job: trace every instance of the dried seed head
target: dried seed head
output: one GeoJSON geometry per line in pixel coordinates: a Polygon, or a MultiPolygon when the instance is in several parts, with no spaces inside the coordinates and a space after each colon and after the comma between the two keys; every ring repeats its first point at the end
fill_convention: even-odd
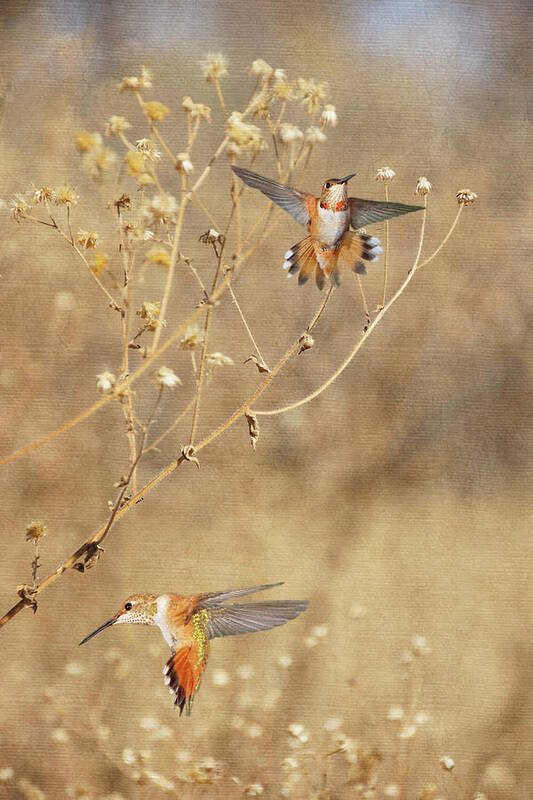
{"type": "Polygon", "coordinates": [[[328,139],[322,130],[316,126],[310,126],[305,133],[305,140],[307,143],[312,145],[325,142],[328,139]]]}
{"type": "Polygon", "coordinates": [[[152,76],[149,70],[143,66],[140,76],[126,77],[117,85],[120,91],[139,91],[142,89],[147,89],[152,88],[152,76]]]}
{"type": "Polygon", "coordinates": [[[154,330],[161,322],[158,318],[160,311],[160,302],[143,302],[143,303],[140,309],[136,311],[136,314],[145,320],[147,330],[154,330]]]}
{"type": "Polygon", "coordinates": [[[262,150],[267,148],[260,128],[253,124],[247,123],[242,120],[242,113],[238,112],[233,112],[228,119],[227,124],[227,134],[231,143],[235,144],[238,148],[245,150],[262,150]]]}
{"type": "Polygon", "coordinates": [[[106,269],[108,264],[109,260],[108,256],[103,252],[99,251],[94,254],[90,261],[90,270],[93,274],[98,275],[106,269]]]}
{"type": "Polygon", "coordinates": [[[209,123],[211,122],[211,111],[210,107],[202,103],[195,103],[189,95],[182,98],[182,106],[186,112],[190,115],[192,119],[203,119],[209,123]]]}
{"type": "Polygon", "coordinates": [[[396,174],[392,168],[388,167],[382,167],[378,169],[376,174],[375,179],[381,181],[385,183],[389,183],[392,181],[396,174]]]}
{"type": "Polygon", "coordinates": [[[226,356],[220,352],[216,352],[206,355],[206,364],[211,367],[234,365],[234,361],[230,357],[226,356]]]}
{"type": "Polygon", "coordinates": [[[179,377],[175,374],[173,370],[167,367],[163,366],[157,370],[156,375],[156,381],[159,385],[163,387],[172,389],[181,384],[182,382],[179,377]]]}
{"type": "Polygon", "coordinates": [[[11,217],[17,222],[22,222],[28,215],[31,211],[31,205],[22,194],[17,194],[13,199],[9,201],[9,205],[11,217]]]}
{"type": "Polygon", "coordinates": [[[181,173],[190,174],[194,171],[194,167],[188,153],[182,152],[177,155],[178,168],[181,173]]]}
{"type": "Polygon", "coordinates": [[[167,267],[170,267],[171,263],[171,259],[170,254],[164,246],[160,245],[155,245],[145,253],[145,263],[150,263],[167,267]]]}
{"type": "Polygon", "coordinates": [[[338,118],[335,107],[330,104],[325,105],[321,115],[321,121],[324,126],[330,125],[334,128],[338,123],[338,118]]]}
{"type": "Polygon", "coordinates": [[[186,329],[183,337],[180,340],[178,345],[180,349],[187,350],[193,350],[203,342],[204,336],[203,330],[202,333],[197,326],[191,326],[186,329]]]}
{"type": "Polygon", "coordinates": [[[449,756],[444,756],[440,758],[439,763],[442,769],[449,772],[453,771],[455,767],[455,763],[453,759],[449,756]]]}
{"type": "Polygon", "coordinates": [[[259,783],[249,784],[245,790],[245,796],[250,797],[254,797],[262,795],[264,791],[263,785],[259,783]]]}
{"type": "Polygon", "coordinates": [[[273,75],[274,71],[272,67],[268,63],[262,59],[255,59],[251,64],[248,69],[251,74],[255,75],[264,79],[268,79],[273,75]]]}
{"type": "Polygon", "coordinates": [[[106,136],[117,135],[122,132],[132,127],[129,122],[125,117],[121,116],[114,115],[109,118],[106,124],[105,133],[106,136]]]}
{"type": "Polygon", "coordinates": [[[75,136],[75,145],[78,152],[85,153],[102,146],[102,137],[100,133],[96,132],[89,132],[84,130],[76,133],[75,136]]]}
{"type": "Polygon", "coordinates": [[[77,204],[79,200],[79,196],[73,187],[65,185],[58,188],[55,192],[55,201],[56,205],[60,205],[73,206],[77,204]]]}
{"type": "Polygon", "coordinates": [[[37,542],[47,534],[47,526],[41,521],[32,520],[26,527],[25,532],[25,537],[27,541],[37,542]]]}
{"type": "Polygon", "coordinates": [[[136,146],[137,152],[142,153],[144,157],[152,161],[160,158],[161,154],[156,148],[153,141],[147,138],[143,138],[136,141],[136,146]]]}
{"type": "Polygon", "coordinates": [[[77,241],[83,248],[88,249],[96,249],[101,245],[101,240],[99,235],[96,231],[90,232],[79,229],[77,235],[77,241]]]}
{"type": "Polygon", "coordinates": [[[283,71],[279,70],[276,70],[274,75],[275,81],[273,85],[269,89],[271,96],[276,99],[283,101],[289,101],[294,99],[294,89],[292,84],[285,78],[276,79],[276,73],[283,71]]]}
{"type": "Polygon", "coordinates": [[[161,193],[153,196],[149,201],[145,209],[149,216],[155,221],[160,221],[164,223],[170,219],[173,219],[177,213],[178,205],[176,198],[173,196],[165,193],[161,193]]]}
{"type": "Polygon", "coordinates": [[[297,95],[309,114],[315,114],[324,103],[328,94],[328,85],[324,82],[318,83],[311,79],[298,78],[296,82],[297,90],[297,95]]]}
{"type": "Polygon", "coordinates": [[[136,177],[145,171],[145,157],[144,153],[137,151],[128,151],[125,157],[125,161],[128,169],[128,174],[133,177],[136,177]]]}
{"type": "Polygon", "coordinates": [[[55,194],[54,190],[48,187],[40,187],[34,191],[34,203],[49,202],[55,202],[55,194]]]}
{"type": "Polygon", "coordinates": [[[470,205],[474,203],[477,199],[478,195],[474,192],[468,189],[460,189],[456,195],[459,205],[470,205]]]}
{"type": "Polygon", "coordinates": [[[148,102],[143,102],[142,107],[148,119],[155,121],[161,121],[165,119],[170,112],[170,109],[162,103],[157,101],[146,101],[148,102]]]}
{"type": "Polygon", "coordinates": [[[304,139],[303,131],[293,124],[288,122],[280,124],[277,134],[278,139],[282,142],[286,144],[304,139]]]}
{"type": "Polygon", "coordinates": [[[205,244],[214,244],[218,242],[223,243],[225,238],[223,235],[218,233],[215,229],[211,228],[199,237],[199,241],[205,244]]]}
{"type": "Polygon", "coordinates": [[[116,160],[116,153],[108,147],[99,146],[92,149],[83,154],[82,165],[83,169],[90,175],[97,178],[101,177],[103,173],[107,171],[116,160]]]}
{"type": "Polygon", "coordinates": [[[432,188],[432,185],[426,177],[422,176],[418,179],[415,190],[415,195],[419,195],[424,196],[431,192],[432,188]]]}
{"type": "Polygon", "coordinates": [[[215,82],[220,78],[228,74],[227,69],[227,59],[220,53],[209,53],[201,63],[202,71],[207,82],[215,82]]]}
{"type": "Polygon", "coordinates": [[[112,392],[116,383],[116,378],[114,374],[108,371],[106,371],[96,376],[97,378],[97,390],[102,394],[108,394],[112,392]]]}

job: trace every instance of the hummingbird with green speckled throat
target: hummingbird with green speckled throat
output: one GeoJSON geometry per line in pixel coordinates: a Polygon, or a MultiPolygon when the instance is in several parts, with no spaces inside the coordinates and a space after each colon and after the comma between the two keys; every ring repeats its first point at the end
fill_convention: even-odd
{"type": "Polygon", "coordinates": [[[225,636],[250,633],[277,627],[297,617],[308,608],[308,601],[267,601],[251,603],[226,604],[228,600],[283,585],[277,583],[241,589],[184,596],[176,594],[148,595],[132,595],[123,604],[114,616],[82,640],[80,646],[111,625],[127,623],[159,627],[172,652],[171,657],[163,669],[164,681],[175,698],[174,703],[182,714],[190,715],[192,701],[199,688],[208,659],[211,639],[225,636]]]}
{"type": "Polygon", "coordinates": [[[314,273],[318,288],[322,290],[328,278],[335,287],[340,285],[343,271],[348,269],[360,274],[366,274],[365,261],[376,261],[382,251],[379,240],[375,237],[358,231],[374,223],[384,221],[397,216],[423,209],[423,206],[418,206],[348,197],[347,183],[356,173],[348,175],[343,178],[331,178],[325,181],[319,198],[312,195],[270,179],[244,168],[233,166],[232,170],[248,186],[259,190],[308,229],[309,235],[286,251],[283,267],[288,270],[288,278],[299,272],[298,283],[302,286],[314,273]]]}

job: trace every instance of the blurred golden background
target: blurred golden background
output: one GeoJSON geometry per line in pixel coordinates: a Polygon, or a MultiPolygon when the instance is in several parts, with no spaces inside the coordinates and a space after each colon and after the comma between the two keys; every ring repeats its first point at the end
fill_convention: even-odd
{"type": "MultiPolygon", "coordinates": [[[[7,200],[32,186],[74,184],[81,197],[74,222],[112,242],[114,223],[106,204],[117,189],[112,180],[97,184],[81,171],[73,137],[81,129],[102,131],[110,114],[124,114],[144,135],[140,109],[115,85],[145,64],[155,75],[151,95],[173,111],[160,128],[176,153],[184,147],[183,95],[212,106],[214,123],[202,130],[194,158],[197,173],[220,141],[224,122],[213,87],[203,79],[198,61],[209,51],[222,52],[230,62],[222,87],[229,110],[244,108],[254,84],[245,68],[258,57],[296,77],[327,81],[340,121],[316,151],[301,188],[315,193],[326,176],[358,172],[350,191],[362,197],[384,198],[374,173],[384,165],[396,170],[390,199],[411,204],[417,177],[425,174],[433,184],[423,258],[439,246],[457,211],[456,191],[467,186],[479,195],[438,258],[420,272],[344,374],[317,400],[283,416],[262,418],[258,452],[253,454],[243,420],[201,454],[201,470],[186,464],[115,525],[98,566],[84,575],[71,571],[40,597],[37,615],[26,609],[1,630],[0,797],[77,797],[240,796],[466,798],[481,790],[491,800],[531,798],[533,716],[531,627],[531,340],[532,323],[528,84],[531,73],[528,2],[385,0],[285,2],[59,2],[5,2],[0,20],[3,96],[0,153],[4,207],[1,222],[3,321],[0,379],[2,406],[1,456],[54,429],[96,400],[95,374],[119,366],[120,340],[116,319],[67,246],[45,228],[8,219],[7,200]],[[107,631],[78,652],[77,643],[134,592],[194,592],[226,589],[284,580],[276,596],[312,601],[307,615],[276,631],[214,642],[207,672],[190,719],[178,719],[160,676],[168,652],[158,632],[126,627],[107,631]],[[455,760],[451,772],[438,762],[443,756],[455,760]]],[[[43,519],[50,529],[41,546],[41,578],[48,574],[105,520],[114,484],[127,469],[128,446],[121,409],[111,403],[83,424],[2,469],[3,533],[0,564],[2,614],[16,601],[16,585],[30,582],[32,550],[23,533],[30,519],[43,519]]],[[[300,289],[280,270],[284,251],[300,238],[295,221],[284,215],[234,287],[269,363],[274,363],[312,317],[320,299],[313,284],[300,289]]],[[[271,408],[304,396],[330,375],[357,339],[363,324],[356,285],[348,275],[316,331],[314,348],[291,362],[257,405],[271,408]]],[[[200,416],[201,437],[218,425],[257,386],[258,376],[244,360],[252,350],[231,300],[225,296],[214,318],[211,346],[236,362],[213,376],[200,416]]],[[[414,214],[391,222],[391,288],[399,286],[416,254],[421,219],[414,214]]],[[[193,384],[188,354],[173,348],[167,362],[185,383],[166,401],[158,431],[190,400],[193,384]]],[[[213,265],[197,238],[208,226],[200,210],[190,209],[182,247],[209,282],[213,265]]],[[[221,157],[199,195],[224,220],[230,188],[228,159],[221,157]]],[[[180,263],[171,302],[169,332],[201,297],[180,263]]],[[[166,465],[189,436],[187,423],[141,466],[141,484],[166,465]]],[[[365,282],[373,309],[379,299],[382,264],[372,265],[365,282]]],[[[254,164],[260,173],[275,176],[272,146],[254,164]]],[[[249,192],[243,214],[250,223],[264,204],[249,192]]],[[[150,298],[162,294],[163,271],[151,277],[150,298]]],[[[178,192],[178,176],[168,167],[165,181],[178,192]]],[[[151,396],[138,392],[145,413],[151,396]]]]}

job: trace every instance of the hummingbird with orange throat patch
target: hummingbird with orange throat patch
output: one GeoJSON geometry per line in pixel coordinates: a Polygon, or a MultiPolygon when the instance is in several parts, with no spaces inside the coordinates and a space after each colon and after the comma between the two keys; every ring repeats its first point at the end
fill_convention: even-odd
{"type": "Polygon", "coordinates": [[[175,698],[174,703],[182,714],[190,715],[192,701],[199,687],[208,660],[211,638],[250,633],[277,627],[297,617],[308,608],[308,601],[267,601],[251,603],[226,604],[228,600],[283,585],[278,583],[241,589],[184,596],[172,593],[159,595],[132,595],[123,604],[114,616],[82,640],[80,646],[111,625],[127,623],[157,626],[171,649],[172,655],[163,670],[164,681],[175,698]]]}
{"type": "Polygon", "coordinates": [[[308,229],[309,235],[286,251],[283,267],[288,270],[288,277],[299,272],[298,285],[304,284],[314,272],[318,288],[323,289],[327,277],[336,288],[340,285],[343,269],[349,269],[364,275],[366,271],[363,260],[376,261],[382,251],[379,240],[374,236],[356,232],[363,227],[424,208],[418,206],[348,197],[347,183],[356,173],[348,175],[343,178],[330,178],[323,183],[320,198],[270,179],[244,168],[232,166],[232,170],[246,185],[259,190],[308,229]]]}

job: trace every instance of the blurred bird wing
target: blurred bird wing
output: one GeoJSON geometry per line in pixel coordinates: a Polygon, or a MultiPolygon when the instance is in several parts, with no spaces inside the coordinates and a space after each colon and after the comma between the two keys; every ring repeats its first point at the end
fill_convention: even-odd
{"type": "Polygon", "coordinates": [[[269,629],[282,625],[298,616],[308,608],[309,603],[305,601],[267,601],[247,604],[235,604],[208,611],[207,632],[209,639],[231,635],[244,634],[269,629]]]}
{"type": "Polygon", "coordinates": [[[190,715],[192,701],[199,688],[206,665],[209,652],[209,641],[204,629],[203,634],[175,650],[163,670],[164,680],[171,694],[175,694],[174,704],[180,709],[180,717],[185,709],[186,716],[190,715]]]}
{"type": "Polygon", "coordinates": [[[263,585],[219,592],[206,593],[197,596],[194,605],[194,611],[205,609],[220,607],[226,601],[257,592],[280,586],[284,582],[279,582],[268,585],[263,585]]]}
{"type": "Polygon", "coordinates": [[[351,226],[356,230],[374,223],[385,220],[408,213],[423,209],[423,206],[416,206],[397,203],[386,202],[367,200],[351,197],[349,200],[351,212],[351,226]]]}
{"type": "Polygon", "coordinates": [[[251,187],[259,190],[275,203],[294,217],[296,221],[305,226],[309,224],[313,203],[316,205],[316,198],[308,194],[260,175],[244,168],[232,166],[232,170],[242,179],[244,183],[251,187]]]}

